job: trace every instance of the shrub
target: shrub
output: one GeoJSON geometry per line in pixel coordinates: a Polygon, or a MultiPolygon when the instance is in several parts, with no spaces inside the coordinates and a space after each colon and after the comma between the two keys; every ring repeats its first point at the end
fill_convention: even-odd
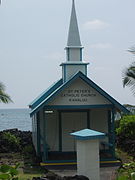
{"type": "Polygon", "coordinates": [[[13,143],[17,145],[19,145],[20,141],[20,138],[17,137],[9,132],[4,132],[3,134],[3,138],[8,141],[8,142],[12,144],[13,143]]]}
{"type": "Polygon", "coordinates": [[[134,157],[135,157],[135,115],[131,115],[127,116],[123,116],[121,120],[120,121],[119,126],[116,130],[117,140],[116,145],[117,143],[117,147],[123,150],[134,157]]]}
{"type": "Polygon", "coordinates": [[[32,140],[32,133],[29,131],[21,131],[17,129],[8,129],[10,130],[5,130],[0,132],[0,153],[4,153],[17,152],[22,152],[24,147],[29,145],[33,145],[32,140]]]}
{"type": "Polygon", "coordinates": [[[3,134],[3,138],[5,141],[7,145],[10,149],[10,150],[14,151],[15,149],[17,151],[20,147],[20,138],[17,137],[9,132],[4,132],[3,134]]]}
{"type": "Polygon", "coordinates": [[[120,123],[119,126],[116,130],[117,135],[123,135],[128,138],[133,139],[135,139],[135,116],[133,115],[129,115],[131,116],[123,116],[121,120],[120,119],[120,123]]]}
{"type": "Polygon", "coordinates": [[[122,165],[122,166],[118,171],[118,175],[117,180],[135,180],[135,162],[129,162],[131,163],[126,163],[122,165]]]}
{"type": "Polygon", "coordinates": [[[119,128],[120,124],[120,120],[115,120],[115,130],[117,130],[119,128]]]}
{"type": "Polygon", "coordinates": [[[31,155],[35,154],[34,147],[32,145],[28,145],[24,147],[23,149],[23,153],[24,155],[33,156],[31,155]]]}
{"type": "Polygon", "coordinates": [[[18,172],[17,168],[19,167],[19,163],[14,167],[10,166],[5,164],[0,166],[0,180],[18,180],[18,176],[17,178],[18,172]]]}

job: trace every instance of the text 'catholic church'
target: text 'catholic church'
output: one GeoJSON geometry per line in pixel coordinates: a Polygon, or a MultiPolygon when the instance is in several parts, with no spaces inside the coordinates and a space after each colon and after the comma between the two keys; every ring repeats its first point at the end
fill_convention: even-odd
{"type": "Polygon", "coordinates": [[[106,134],[104,141],[100,140],[100,158],[101,162],[115,160],[115,143],[114,124],[115,114],[117,111],[121,111],[125,113],[129,113],[128,110],[112,97],[108,94],[95,83],[87,77],[87,67],[88,63],[81,61],[83,60],[82,53],[83,48],[81,44],[79,32],[76,15],[74,0],[72,0],[72,8],[69,31],[68,36],[68,40],[66,50],[66,62],[61,63],[62,69],[62,78],[59,80],[48,89],[32,102],[29,106],[31,109],[32,127],[33,141],[36,151],[37,155],[41,157],[43,162],[48,165],[52,163],[57,165],[61,163],[65,163],[72,164],[76,162],[76,146],[74,138],[69,134],[78,130],[87,129],[92,129],[106,134]]]}

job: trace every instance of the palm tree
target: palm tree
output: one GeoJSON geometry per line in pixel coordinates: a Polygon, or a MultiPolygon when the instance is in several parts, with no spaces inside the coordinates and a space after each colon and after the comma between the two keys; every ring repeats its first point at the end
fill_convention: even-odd
{"type": "Polygon", "coordinates": [[[135,55],[135,46],[132,46],[128,51],[131,53],[135,55]]]}
{"type": "Polygon", "coordinates": [[[9,95],[5,93],[5,88],[4,84],[0,82],[0,103],[3,102],[3,103],[7,103],[12,102],[12,101],[9,95]]]}
{"type": "MultiPolygon", "coordinates": [[[[135,94],[135,62],[133,62],[128,68],[127,67],[123,73],[123,87],[128,86],[130,87],[133,92],[134,96],[135,94]]],[[[132,46],[128,51],[133,54],[135,55],[135,46],[132,46]]]]}
{"type": "Polygon", "coordinates": [[[123,87],[128,86],[130,87],[133,92],[134,96],[135,94],[135,62],[134,62],[124,71],[123,76],[123,87]]]}

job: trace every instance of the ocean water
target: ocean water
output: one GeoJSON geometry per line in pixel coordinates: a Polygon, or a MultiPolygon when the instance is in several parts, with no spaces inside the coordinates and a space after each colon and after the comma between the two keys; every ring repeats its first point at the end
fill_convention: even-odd
{"type": "Polygon", "coordinates": [[[32,124],[31,119],[29,114],[30,110],[28,109],[0,109],[0,131],[8,129],[11,129],[16,128],[23,131],[27,131],[32,130],[32,124]]]}

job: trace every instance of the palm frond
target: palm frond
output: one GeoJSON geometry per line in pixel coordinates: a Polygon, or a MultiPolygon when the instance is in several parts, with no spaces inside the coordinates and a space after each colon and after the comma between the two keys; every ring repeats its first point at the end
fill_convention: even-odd
{"type": "Polygon", "coordinates": [[[135,54],[135,46],[133,46],[129,49],[127,50],[133,54],[135,54]]]}
{"type": "Polygon", "coordinates": [[[5,91],[5,86],[1,81],[0,84],[0,91],[5,91]]]}
{"type": "Polygon", "coordinates": [[[130,87],[134,95],[135,93],[135,62],[133,62],[130,66],[123,71],[123,87],[128,86],[130,87]]]}
{"type": "Polygon", "coordinates": [[[1,102],[6,104],[13,101],[11,99],[8,95],[5,94],[1,95],[0,93],[0,104],[1,102]]]}
{"type": "Polygon", "coordinates": [[[4,84],[0,82],[0,103],[3,102],[1,103],[6,103],[6,104],[10,102],[13,102],[8,94],[5,93],[5,88],[4,84]]]}

